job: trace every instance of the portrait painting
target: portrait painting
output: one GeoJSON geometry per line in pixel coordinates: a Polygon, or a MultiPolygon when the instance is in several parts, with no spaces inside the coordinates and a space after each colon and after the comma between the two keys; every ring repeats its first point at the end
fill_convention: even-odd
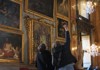
{"type": "Polygon", "coordinates": [[[0,29],[0,62],[4,61],[8,61],[6,62],[11,61],[18,61],[19,62],[21,60],[22,56],[22,35],[11,33],[5,31],[1,31],[0,29]]]}
{"type": "Polygon", "coordinates": [[[0,0],[0,25],[2,25],[15,28],[19,29],[20,27],[20,4],[14,1],[8,0],[0,0]]]}
{"type": "Polygon", "coordinates": [[[69,14],[68,10],[69,12],[69,1],[67,0],[57,0],[57,13],[63,16],[68,17],[69,15],[67,14],[69,14]]]}
{"type": "Polygon", "coordinates": [[[54,0],[26,0],[25,3],[26,11],[33,14],[44,17],[53,19],[53,10],[54,4],[54,0]]]}
{"type": "Polygon", "coordinates": [[[63,23],[66,23],[68,26],[68,21],[64,20],[60,18],[57,18],[57,28],[56,26],[57,30],[57,37],[61,39],[64,39],[65,37],[65,31],[63,27],[63,23]]]}

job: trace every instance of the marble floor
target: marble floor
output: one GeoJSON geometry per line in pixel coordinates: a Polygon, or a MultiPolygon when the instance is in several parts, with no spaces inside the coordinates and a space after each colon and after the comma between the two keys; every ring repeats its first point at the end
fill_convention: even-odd
{"type": "Polygon", "coordinates": [[[16,63],[0,63],[0,70],[36,70],[36,68],[32,65],[19,64],[18,63],[14,64],[16,63]]]}

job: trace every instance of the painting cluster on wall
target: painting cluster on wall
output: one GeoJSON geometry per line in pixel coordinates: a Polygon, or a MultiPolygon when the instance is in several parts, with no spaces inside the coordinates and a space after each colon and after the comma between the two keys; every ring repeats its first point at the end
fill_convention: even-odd
{"type": "Polygon", "coordinates": [[[56,30],[57,36],[56,34],[57,38],[58,39],[64,41],[65,39],[65,31],[63,27],[63,23],[69,24],[68,25],[68,27],[70,27],[69,18],[70,18],[69,15],[69,0],[56,0],[56,30]]]}
{"type": "Polygon", "coordinates": [[[69,10],[69,0],[47,0],[49,1],[45,0],[40,1],[42,0],[26,0],[25,3],[25,11],[34,15],[34,14],[37,15],[42,16],[44,19],[46,15],[46,20],[48,17],[53,19],[54,20],[53,16],[54,17],[53,15],[56,11],[56,16],[55,14],[56,18],[60,18],[62,19],[57,19],[56,25],[57,23],[58,25],[56,28],[57,31],[55,31],[59,34],[58,35],[57,34],[58,38],[62,38],[63,40],[64,36],[64,29],[62,28],[62,24],[61,23],[65,20],[66,23],[70,22],[69,21],[69,13],[70,15],[69,10]],[[60,26],[61,24],[61,28],[60,26]]]}
{"type": "Polygon", "coordinates": [[[18,63],[20,58],[21,60],[22,56],[22,34],[19,32],[21,32],[20,27],[21,23],[20,25],[21,21],[20,23],[21,15],[21,4],[19,3],[15,0],[11,1],[13,0],[0,0],[0,62],[7,62],[5,61],[9,62],[13,62],[11,61],[17,62],[18,60],[18,63]]]}
{"type": "MultiPolygon", "coordinates": [[[[7,60],[17,60],[21,58],[22,58],[22,54],[23,52],[22,50],[23,46],[22,41],[23,39],[22,34],[19,33],[21,30],[22,32],[21,27],[22,13],[21,8],[22,10],[22,6],[21,4],[23,3],[16,2],[17,0],[0,0],[0,26],[2,26],[6,29],[0,29],[0,59],[7,60]],[[16,30],[19,30],[19,32],[16,32],[16,30]]],[[[56,35],[57,39],[62,40],[64,41],[65,35],[65,31],[62,25],[64,24],[62,23],[70,24],[69,21],[69,0],[41,0],[43,1],[39,0],[23,0],[25,1],[25,5],[23,5],[25,8],[25,13],[29,13],[34,16],[35,15],[49,20],[53,20],[53,22],[55,18],[56,20],[56,35]],[[67,19],[65,18],[63,17],[67,17],[67,19]],[[54,17],[55,12],[56,14],[54,17]]],[[[40,43],[45,43],[49,50],[51,47],[51,29],[52,31],[51,26],[53,25],[46,25],[49,23],[45,23],[38,21],[37,22],[33,22],[33,27],[32,25],[29,29],[31,29],[32,26],[33,32],[31,34],[34,36],[31,38],[32,43],[31,43],[34,48],[32,52],[30,53],[35,53],[37,50],[37,48],[40,43]]],[[[60,42],[62,42],[61,40],[60,42]]],[[[18,0],[19,1],[21,0],[18,0]]]]}

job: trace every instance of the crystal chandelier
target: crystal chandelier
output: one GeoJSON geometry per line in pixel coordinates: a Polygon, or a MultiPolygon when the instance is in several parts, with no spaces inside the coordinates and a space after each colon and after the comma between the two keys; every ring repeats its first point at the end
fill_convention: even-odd
{"type": "Polygon", "coordinates": [[[100,51],[99,53],[100,46],[95,45],[97,44],[92,44],[90,48],[90,52],[91,56],[95,57],[96,56],[100,56],[100,51]]]}
{"type": "Polygon", "coordinates": [[[87,0],[86,7],[86,11],[89,15],[90,14],[94,12],[94,7],[95,3],[92,2],[94,1],[89,0],[88,2],[87,0]]]}
{"type": "Polygon", "coordinates": [[[100,4],[100,0],[88,0],[86,3],[86,12],[89,14],[93,13],[94,11],[95,6],[98,4],[100,4]]]}

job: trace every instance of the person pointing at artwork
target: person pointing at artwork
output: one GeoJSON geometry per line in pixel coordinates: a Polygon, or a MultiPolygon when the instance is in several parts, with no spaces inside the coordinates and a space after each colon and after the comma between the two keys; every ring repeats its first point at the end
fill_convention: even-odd
{"type": "Polygon", "coordinates": [[[74,70],[74,63],[78,62],[77,61],[76,59],[72,54],[70,48],[70,37],[68,29],[68,24],[64,22],[63,25],[64,30],[65,28],[65,35],[66,41],[64,45],[62,45],[58,42],[53,43],[52,48],[52,63],[55,69],[56,70],[74,70]]]}

